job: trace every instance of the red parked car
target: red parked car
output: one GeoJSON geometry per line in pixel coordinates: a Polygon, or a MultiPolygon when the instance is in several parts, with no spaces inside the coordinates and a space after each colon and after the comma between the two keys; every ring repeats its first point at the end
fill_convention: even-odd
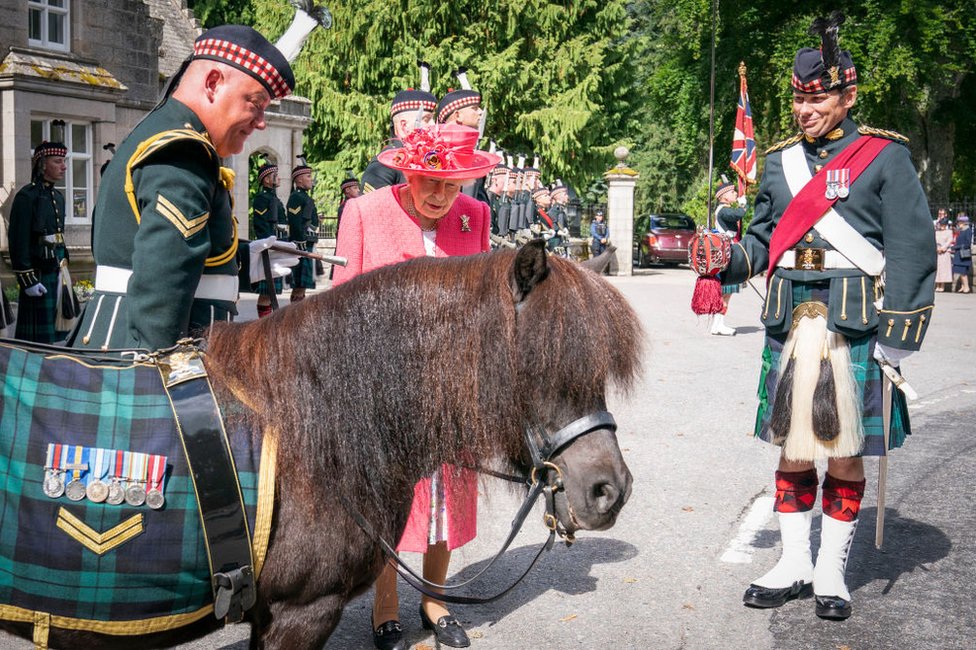
{"type": "Polygon", "coordinates": [[[683,214],[651,214],[638,217],[635,222],[634,235],[634,264],[639,267],[645,267],[651,264],[660,264],[675,265],[688,263],[688,246],[696,231],[696,224],[692,218],[683,214]]]}

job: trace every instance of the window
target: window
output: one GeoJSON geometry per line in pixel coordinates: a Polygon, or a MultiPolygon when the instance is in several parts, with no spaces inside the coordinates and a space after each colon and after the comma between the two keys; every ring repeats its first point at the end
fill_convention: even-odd
{"type": "Polygon", "coordinates": [[[40,119],[31,121],[31,150],[43,141],[63,142],[68,150],[66,158],[66,172],[63,180],[57,187],[65,194],[66,212],[65,224],[90,222],[93,202],[92,143],[92,128],[90,123],[80,122],[67,122],[57,119],[40,119]]]}
{"type": "Polygon", "coordinates": [[[69,49],[70,38],[69,27],[69,0],[28,0],[29,21],[29,44],[32,46],[65,51],[69,49]]]}

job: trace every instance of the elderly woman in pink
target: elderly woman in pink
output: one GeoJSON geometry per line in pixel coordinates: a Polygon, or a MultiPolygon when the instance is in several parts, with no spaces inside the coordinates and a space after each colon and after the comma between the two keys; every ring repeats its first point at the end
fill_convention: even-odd
{"type": "MultiPolygon", "coordinates": [[[[333,286],[376,268],[423,256],[443,257],[474,254],[489,251],[490,217],[488,205],[460,193],[463,182],[485,176],[500,160],[498,156],[474,149],[479,135],[475,129],[451,124],[415,130],[403,140],[403,147],[382,152],[378,161],[405,174],[406,184],[385,187],[347,202],[338,234],[336,254],[348,258],[347,267],[335,267],[333,286]]],[[[472,472],[445,465],[432,477],[416,484],[410,516],[397,550],[425,553],[423,568],[424,578],[439,584],[446,580],[451,551],[476,537],[477,485],[472,472]]],[[[379,650],[406,650],[399,618],[395,571],[389,563],[376,582],[373,615],[373,641],[379,650]]],[[[423,597],[419,614],[425,628],[433,629],[440,644],[453,647],[466,647],[471,643],[458,620],[450,614],[442,602],[423,597]]]]}

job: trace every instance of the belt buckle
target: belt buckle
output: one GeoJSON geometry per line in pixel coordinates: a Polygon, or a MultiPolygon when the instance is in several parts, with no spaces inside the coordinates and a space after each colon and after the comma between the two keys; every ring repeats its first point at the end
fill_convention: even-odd
{"type": "Polygon", "coordinates": [[[795,257],[794,270],[813,271],[823,271],[824,267],[824,256],[825,250],[820,248],[800,248],[794,249],[795,257]]]}

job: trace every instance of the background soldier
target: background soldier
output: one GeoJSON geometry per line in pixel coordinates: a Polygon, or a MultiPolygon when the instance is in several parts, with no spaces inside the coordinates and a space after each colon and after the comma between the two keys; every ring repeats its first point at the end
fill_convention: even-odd
{"type": "MultiPolygon", "coordinates": [[[[264,112],[273,99],[288,96],[296,83],[284,51],[294,56],[313,25],[306,31],[290,29],[276,47],[249,26],[226,25],[209,30],[196,39],[193,52],[172,79],[161,103],[135,127],[119,146],[102,179],[94,216],[93,253],[96,263],[95,292],[70,343],[78,347],[159,349],[171,347],[180,339],[201,333],[215,321],[230,320],[236,313],[240,269],[246,286],[262,278],[261,254],[275,242],[270,238],[245,245],[238,241],[229,192],[234,178],[221,164],[221,158],[241,152],[251,131],[265,128],[264,112]],[[267,65],[241,64],[261,60],[267,65]]],[[[274,275],[287,274],[296,257],[269,251],[274,275]]]]}
{"type": "MultiPolygon", "coordinates": [[[[265,162],[259,169],[258,174],[259,190],[252,199],[252,221],[255,239],[262,239],[286,233],[288,228],[284,208],[275,191],[279,184],[279,170],[276,164],[265,162]]],[[[259,317],[268,316],[272,310],[272,290],[276,296],[282,293],[283,285],[282,278],[274,278],[272,287],[268,285],[267,279],[263,279],[254,285],[254,290],[258,293],[257,312],[259,317]]]]}
{"type": "MultiPolygon", "coordinates": [[[[421,90],[407,89],[396,94],[391,103],[391,139],[382,150],[401,147],[403,138],[415,129],[424,127],[432,123],[437,106],[437,99],[429,90],[429,63],[419,62],[421,77],[421,90]]],[[[368,164],[362,175],[361,190],[365,194],[381,187],[405,183],[405,178],[401,172],[382,165],[376,156],[368,164]]]]}
{"type": "MultiPolygon", "coordinates": [[[[454,123],[478,129],[480,139],[484,132],[486,113],[482,106],[482,97],[480,93],[472,88],[468,80],[465,68],[460,68],[454,73],[459,82],[461,88],[457,90],[449,89],[448,93],[438,102],[436,111],[438,123],[454,123]]],[[[486,203],[491,204],[486,189],[486,179],[482,177],[466,184],[462,189],[463,193],[486,203]]]]}
{"type": "Polygon", "coordinates": [[[12,205],[9,226],[9,245],[12,268],[20,288],[18,313],[16,321],[15,336],[20,339],[42,343],[52,343],[65,337],[67,332],[56,332],[57,299],[60,289],[59,273],[62,263],[66,263],[67,253],[63,238],[65,205],[64,194],[53,186],[65,176],[67,148],[61,143],[43,142],[36,147],[32,157],[32,181],[17,192],[12,205]]]}
{"type": "Polygon", "coordinates": [[[340,202],[337,209],[337,229],[345,206],[348,201],[361,195],[359,180],[353,175],[351,170],[347,170],[347,176],[340,184],[340,189],[341,195],[340,202]]]}
{"type": "MultiPolygon", "coordinates": [[[[290,241],[294,243],[300,251],[314,252],[318,238],[319,219],[314,202],[309,193],[313,186],[312,169],[304,163],[304,159],[300,156],[302,163],[294,168],[292,173],[293,189],[287,204],[290,241]]],[[[303,257],[295,267],[289,279],[292,289],[290,300],[293,303],[303,300],[307,289],[316,287],[315,267],[311,259],[303,257]]]]}
{"type": "MultiPolygon", "coordinates": [[[[741,236],[742,220],[745,216],[746,197],[739,197],[735,185],[723,177],[723,182],[714,195],[718,204],[715,210],[716,220],[716,228],[730,237],[734,241],[738,241],[741,236]]],[[[740,284],[727,284],[722,286],[722,297],[723,307],[721,311],[713,315],[710,332],[712,335],[725,336],[732,336],[736,335],[736,330],[725,325],[724,317],[727,312],[732,294],[740,292],[740,284]]]]}
{"type": "Polygon", "coordinates": [[[767,303],[762,313],[766,334],[756,435],[782,448],[776,479],[775,505],[784,544],[780,561],[746,590],[743,603],[756,607],[776,607],[813,590],[816,613],[821,618],[844,619],[851,615],[851,596],[845,583],[845,571],[865,487],[863,456],[882,456],[901,445],[910,431],[905,398],[895,389],[890,406],[890,428],[886,431],[885,366],[889,374],[913,351],[919,349],[931,319],[934,297],[935,241],[927,202],[903,136],[856,125],[848,116],[857,96],[857,72],[848,52],[839,50],[836,32],[844,17],[836,12],[829,20],[817,19],[810,31],[821,35],[822,49],[802,48],[795,57],[792,76],[793,112],[802,132],[770,149],[758,193],[754,218],[741,241],[733,245],[730,263],[720,276],[723,284],[736,284],[769,269],[767,303]],[[824,459],[827,467],[822,486],[822,517],[819,553],[814,564],[810,546],[811,521],[819,484],[815,461],[824,459]]]}

